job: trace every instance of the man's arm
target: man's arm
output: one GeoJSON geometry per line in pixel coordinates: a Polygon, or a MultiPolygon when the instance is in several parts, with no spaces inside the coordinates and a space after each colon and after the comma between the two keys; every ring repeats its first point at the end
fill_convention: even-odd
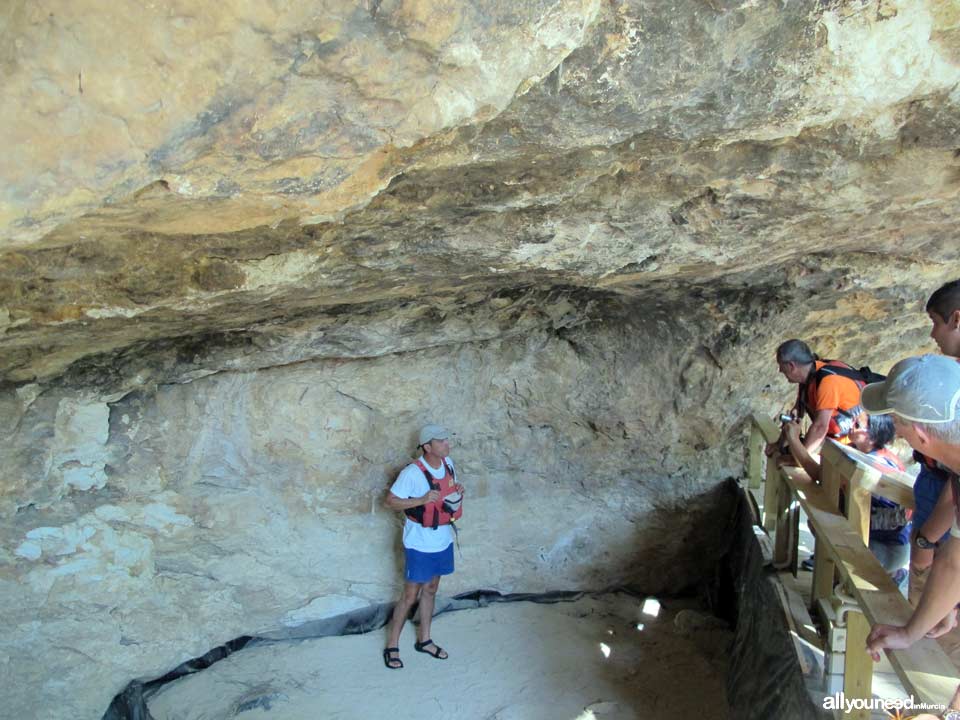
{"type": "Polygon", "coordinates": [[[820,475],[820,464],[811,454],[800,440],[799,433],[799,422],[784,424],[784,433],[791,453],[796,460],[814,482],[818,482],[820,475]]]}
{"type": "Polygon", "coordinates": [[[867,649],[877,661],[881,649],[900,649],[908,647],[928,633],[943,619],[949,615],[960,600],[960,539],[953,538],[936,556],[925,588],[917,607],[906,626],[901,627],[885,625],[875,625],[867,639],[867,649]]]}
{"type": "Polygon", "coordinates": [[[398,511],[403,511],[433,502],[439,499],[440,493],[435,490],[431,490],[422,497],[409,498],[405,499],[399,497],[392,492],[388,492],[385,503],[389,508],[398,511]]]}
{"type": "Polygon", "coordinates": [[[952,491],[949,483],[945,482],[933,511],[918,532],[932,542],[937,542],[951,528],[955,514],[953,503],[952,491]]]}
{"type": "Polygon", "coordinates": [[[960,542],[948,542],[935,558],[930,575],[919,603],[906,628],[912,643],[922,637],[951,611],[960,601],[960,542]]]}
{"type": "Polygon", "coordinates": [[[832,409],[825,409],[816,411],[811,425],[805,437],[803,444],[808,451],[815,452],[819,449],[826,437],[833,411],[832,409]]]}

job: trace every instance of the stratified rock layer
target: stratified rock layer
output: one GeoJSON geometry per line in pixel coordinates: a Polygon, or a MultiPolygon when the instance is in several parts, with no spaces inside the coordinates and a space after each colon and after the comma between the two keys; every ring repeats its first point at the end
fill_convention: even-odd
{"type": "Polygon", "coordinates": [[[398,519],[378,503],[385,487],[409,456],[416,427],[429,419],[458,432],[454,454],[469,490],[459,571],[443,589],[542,590],[630,583],[654,592],[679,591],[711,568],[712,538],[724,525],[710,515],[705,489],[742,468],[743,421],[753,407],[773,411],[791,396],[770,358],[783,337],[807,337],[819,352],[883,370],[900,355],[928,348],[921,300],[956,272],[960,131],[958,103],[960,9],[955,2],[800,3],[682,0],[673,4],[563,0],[521,3],[414,0],[270,4],[173,2],[119,10],[86,1],[13,4],[0,11],[1,116],[6,152],[0,159],[0,538],[0,596],[7,611],[1,664],[10,680],[6,707],[17,717],[98,718],[114,694],[132,678],[150,678],[235,636],[323,617],[394,596],[398,579],[398,519]]]}

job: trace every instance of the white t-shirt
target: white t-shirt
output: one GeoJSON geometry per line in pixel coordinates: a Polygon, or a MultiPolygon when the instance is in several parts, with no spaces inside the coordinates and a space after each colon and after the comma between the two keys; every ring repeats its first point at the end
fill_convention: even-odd
{"type": "MultiPolygon", "coordinates": [[[[445,550],[453,541],[452,528],[448,525],[442,525],[434,529],[425,527],[405,517],[405,523],[403,533],[403,543],[404,547],[423,552],[435,553],[445,550]]],[[[422,496],[429,492],[430,486],[421,469],[414,463],[404,468],[389,491],[400,499],[407,499],[422,496]]],[[[438,482],[445,476],[446,470],[442,464],[438,470],[432,467],[424,460],[424,465],[438,482]]],[[[454,468],[453,460],[446,457],[446,462],[454,468]]]]}

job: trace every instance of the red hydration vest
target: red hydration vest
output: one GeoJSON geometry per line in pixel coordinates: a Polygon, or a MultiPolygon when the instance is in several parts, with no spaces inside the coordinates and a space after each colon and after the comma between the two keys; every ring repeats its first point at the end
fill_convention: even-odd
{"type": "Polygon", "coordinates": [[[440,492],[440,497],[437,501],[405,510],[405,515],[412,520],[428,528],[436,529],[441,525],[451,524],[462,516],[462,503],[457,503],[456,509],[452,508],[445,500],[448,496],[458,493],[455,487],[456,477],[452,466],[444,458],[445,476],[438,482],[424,464],[421,458],[415,463],[424,474],[431,490],[436,490],[440,492]]]}

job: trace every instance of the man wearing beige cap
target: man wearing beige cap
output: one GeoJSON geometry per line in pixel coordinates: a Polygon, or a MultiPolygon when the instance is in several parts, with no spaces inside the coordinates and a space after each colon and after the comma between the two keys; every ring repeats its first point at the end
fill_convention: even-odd
{"type": "Polygon", "coordinates": [[[415,650],[444,661],[448,654],[432,641],[430,632],[436,594],[441,576],[454,572],[453,546],[455,522],[462,514],[463,487],[457,480],[452,460],[448,457],[450,448],[450,433],[441,426],[430,424],[420,429],[418,447],[422,454],[421,458],[404,468],[389,491],[386,502],[387,506],[406,515],[403,533],[405,556],[405,582],[402,594],[395,606],[389,628],[387,647],[383,651],[384,664],[391,670],[404,667],[399,655],[399,638],[409,611],[420,596],[420,622],[415,650]]]}
{"type": "Polygon", "coordinates": [[[960,361],[936,354],[904,359],[896,364],[885,381],[868,385],[863,389],[861,402],[869,414],[891,414],[898,434],[916,450],[940,462],[949,469],[955,515],[950,540],[936,556],[925,589],[913,614],[905,626],[875,625],[867,639],[867,649],[875,660],[879,660],[881,649],[905,649],[924,636],[937,637],[952,628],[957,622],[956,607],[960,600],[960,539],[960,487],[957,472],[960,468],[960,361]]]}

